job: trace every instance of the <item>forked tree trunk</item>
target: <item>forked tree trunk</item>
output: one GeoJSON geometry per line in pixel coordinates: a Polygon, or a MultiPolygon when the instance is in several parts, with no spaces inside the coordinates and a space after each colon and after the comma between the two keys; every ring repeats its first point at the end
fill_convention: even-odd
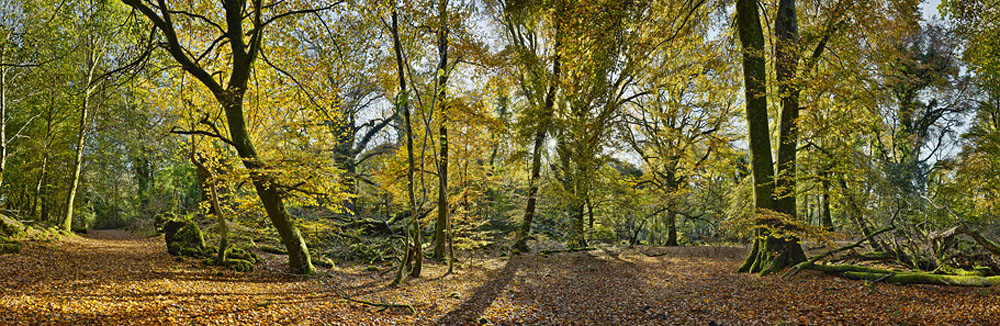
{"type": "MultiPolygon", "coordinates": [[[[757,10],[757,0],[738,0],[736,5],[738,33],[743,50],[743,68],[746,103],[746,114],[751,160],[752,179],[754,183],[754,205],[756,212],[775,209],[774,188],[774,172],[769,136],[766,93],[766,70],[764,56],[764,38],[759,14],[757,10]]],[[[738,271],[770,273],[806,259],[798,242],[772,237],[768,234],[759,232],[755,235],[752,250],[738,271]]]]}

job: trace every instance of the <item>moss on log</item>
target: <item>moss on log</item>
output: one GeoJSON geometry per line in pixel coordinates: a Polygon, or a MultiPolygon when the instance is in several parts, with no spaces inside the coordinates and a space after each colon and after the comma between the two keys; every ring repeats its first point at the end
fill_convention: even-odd
{"type": "Polygon", "coordinates": [[[848,271],[841,274],[845,277],[850,279],[871,281],[876,280],[882,280],[886,282],[904,284],[924,284],[973,287],[988,287],[1000,284],[1000,276],[983,277],[979,276],[946,275],[942,274],[934,274],[926,272],[908,272],[876,273],[848,271]]]}
{"type": "Polygon", "coordinates": [[[1000,276],[993,276],[989,277],[965,275],[936,274],[929,272],[911,271],[891,270],[879,269],[861,266],[847,265],[809,265],[802,268],[806,269],[815,270],[831,273],[836,273],[849,279],[869,281],[883,281],[891,283],[906,284],[922,284],[977,287],[988,287],[1000,284],[1000,276]]]}

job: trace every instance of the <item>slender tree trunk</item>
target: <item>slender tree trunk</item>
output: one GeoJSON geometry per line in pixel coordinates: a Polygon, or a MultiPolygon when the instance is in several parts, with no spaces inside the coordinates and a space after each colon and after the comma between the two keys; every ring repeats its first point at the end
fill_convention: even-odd
{"type": "Polygon", "coordinates": [[[439,139],[440,151],[439,172],[438,213],[435,234],[435,243],[433,253],[434,259],[440,260],[444,258],[446,246],[446,232],[449,220],[448,213],[448,130],[447,126],[448,122],[447,82],[447,54],[448,50],[447,7],[447,0],[441,0],[438,5],[439,13],[438,48],[440,60],[437,70],[438,81],[437,86],[438,93],[437,98],[440,116],[439,125],[439,139]]]}
{"type": "Polygon", "coordinates": [[[823,171],[820,176],[822,180],[821,181],[822,192],[820,196],[820,212],[819,212],[821,224],[825,230],[832,231],[835,229],[832,220],[830,205],[831,196],[830,195],[829,172],[823,171]]]}
{"type": "MultiPolygon", "coordinates": [[[[402,53],[398,32],[398,16],[394,3],[392,13],[391,32],[393,40],[393,47],[396,59],[400,90],[396,104],[398,109],[402,111],[405,127],[407,155],[408,159],[407,180],[407,191],[409,202],[410,215],[413,235],[407,240],[412,242],[408,244],[404,257],[399,266],[396,277],[392,283],[398,284],[404,281],[407,266],[411,264],[411,260],[423,258],[420,249],[420,232],[416,207],[414,176],[415,170],[415,163],[413,145],[413,136],[411,116],[409,109],[402,53]]],[[[416,269],[420,268],[419,261],[416,269]]],[[[419,276],[419,269],[416,274],[419,276]]]]}
{"type": "Polygon", "coordinates": [[[586,201],[586,206],[588,214],[589,221],[589,229],[592,230],[594,229],[595,219],[594,208],[592,202],[592,201],[589,197],[586,201]]]}
{"type": "Polygon", "coordinates": [[[217,187],[217,181],[211,170],[197,157],[196,150],[196,144],[192,137],[191,145],[192,149],[190,160],[197,168],[205,178],[205,182],[202,186],[207,186],[211,205],[212,214],[216,217],[219,229],[220,238],[218,246],[217,258],[220,263],[226,261],[226,252],[228,245],[228,227],[226,218],[221,208],[217,187]]]}
{"type": "MultiPolygon", "coordinates": [[[[8,145],[6,128],[7,126],[7,99],[6,95],[7,89],[7,80],[8,68],[2,66],[2,60],[0,60],[0,189],[2,189],[4,173],[8,157],[8,145]]],[[[4,56],[0,53],[0,59],[4,56]]]]}
{"type": "MultiPolygon", "coordinates": [[[[743,67],[746,103],[746,112],[751,160],[751,167],[754,186],[754,206],[756,211],[775,209],[774,188],[774,172],[769,135],[766,93],[766,70],[764,56],[764,37],[756,0],[738,0],[736,4],[738,34],[743,48],[743,67]]],[[[767,234],[757,234],[751,251],[738,271],[769,273],[805,259],[804,255],[798,242],[772,237],[767,234]]]]}
{"type": "Polygon", "coordinates": [[[524,215],[516,240],[514,247],[517,251],[526,252],[530,250],[527,245],[527,239],[531,230],[531,226],[535,213],[540,180],[541,159],[545,136],[549,127],[553,112],[555,98],[557,94],[560,75],[560,43],[557,25],[555,34],[557,34],[553,48],[553,64],[552,73],[541,114],[536,130],[532,152],[532,161],[529,182],[528,196],[524,215]]]}
{"type": "Polygon", "coordinates": [[[77,139],[77,146],[74,158],[72,180],[70,186],[66,203],[66,214],[63,220],[62,227],[64,231],[69,232],[71,231],[74,212],[74,202],[79,185],[85,141],[88,114],[91,104],[91,97],[96,88],[94,84],[94,78],[97,67],[96,59],[97,51],[92,49],[87,64],[88,64],[87,79],[83,99],[83,105],[81,109],[77,139]]]}
{"type": "Polygon", "coordinates": [[[47,152],[42,154],[42,161],[40,166],[40,170],[38,180],[35,187],[34,195],[32,198],[32,202],[31,207],[29,212],[29,216],[34,217],[37,210],[39,201],[41,196],[41,192],[47,168],[48,155],[47,152]]]}

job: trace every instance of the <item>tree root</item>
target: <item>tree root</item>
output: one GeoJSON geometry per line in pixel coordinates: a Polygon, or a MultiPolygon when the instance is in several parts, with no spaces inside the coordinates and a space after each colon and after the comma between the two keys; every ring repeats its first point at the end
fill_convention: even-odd
{"type": "Polygon", "coordinates": [[[363,300],[354,299],[347,296],[343,296],[342,299],[349,302],[357,303],[371,306],[380,307],[378,310],[379,312],[384,311],[391,308],[405,308],[415,315],[416,311],[415,308],[409,304],[383,303],[372,302],[363,300]]]}

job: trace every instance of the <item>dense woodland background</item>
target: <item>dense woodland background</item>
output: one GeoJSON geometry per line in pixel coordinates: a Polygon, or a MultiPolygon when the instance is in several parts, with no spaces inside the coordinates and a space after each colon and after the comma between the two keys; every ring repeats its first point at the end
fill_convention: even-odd
{"type": "Polygon", "coordinates": [[[0,193],[4,252],[17,252],[21,242],[119,228],[151,237],[165,231],[168,251],[238,271],[252,270],[263,253],[287,256],[288,271],[301,274],[343,266],[367,266],[392,273],[394,285],[421,276],[424,263],[447,264],[482,256],[591,250],[595,248],[724,245],[746,246],[749,252],[739,271],[767,274],[789,267],[815,269],[851,278],[904,283],[989,286],[1000,283],[1000,115],[1000,6],[995,0],[942,1],[934,18],[922,17],[920,1],[519,0],[305,1],[0,0],[0,193]],[[815,250],[854,244],[835,253],[815,250]]]}

